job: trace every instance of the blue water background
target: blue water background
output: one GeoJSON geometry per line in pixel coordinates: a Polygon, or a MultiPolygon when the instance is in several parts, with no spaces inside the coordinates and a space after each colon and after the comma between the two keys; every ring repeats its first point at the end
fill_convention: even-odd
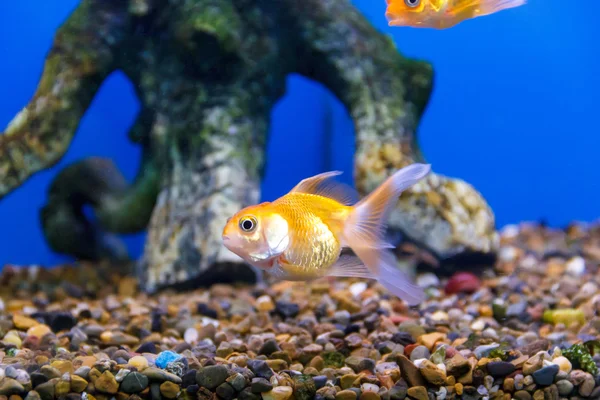
{"type": "MultiPolygon", "coordinates": [[[[355,4],[377,28],[393,36],[402,54],[431,61],[435,70],[435,89],[419,130],[419,140],[424,154],[436,172],[465,179],[481,191],[495,210],[498,227],[524,220],[544,220],[554,226],[561,226],[572,220],[592,220],[599,217],[598,153],[600,146],[599,121],[600,79],[597,73],[600,57],[598,49],[600,1],[585,0],[575,5],[556,0],[532,0],[525,6],[465,22],[452,29],[443,31],[388,27],[384,16],[385,0],[354,0],[355,4]]],[[[135,176],[140,154],[139,149],[127,141],[126,134],[140,108],[130,84],[122,74],[116,73],[106,80],[80,125],[74,140],[66,155],[56,167],[37,174],[20,188],[0,202],[0,266],[6,263],[52,265],[69,259],[52,253],[44,241],[37,212],[44,203],[48,186],[57,172],[67,164],[88,156],[111,157],[129,180],[135,176]]],[[[342,178],[350,183],[352,170],[353,126],[340,103],[322,86],[293,75],[289,80],[287,94],[273,111],[267,171],[263,184],[263,198],[269,200],[283,194],[302,178],[330,169],[346,171],[342,178]],[[331,146],[325,146],[324,120],[329,112],[333,126],[331,146]]],[[[0,131],[33,95],[42,71],[44,57],[51,45],[54,32],[79,2],[75,0],[22,0],[0,2],[0,131]]],[[[133,257],[142,251],[145,233],[125,237],[133,257]]]]}

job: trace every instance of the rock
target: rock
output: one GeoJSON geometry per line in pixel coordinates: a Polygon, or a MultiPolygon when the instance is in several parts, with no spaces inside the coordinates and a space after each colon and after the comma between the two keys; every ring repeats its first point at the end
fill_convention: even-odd
{"type": "Polygon", "coordinates": [[[301,375],[293,377],[294,383],[294,396],[295,400],[310,400],[314,398],[317,389],[315,383],[311,377],[307,375],[301,375]]]}
{"type": "Polygon", "coordinates": [[[47,334],[52,333],[52,331],[48,325],[43,324],[39,324],[34,326],[33,326],[27,330],[27,335],[30,336],[34,336],[40,338],[44,337],[47,334]]]}
{"type": "Polygon", "coordinates": [[[275,309],[275,305],[271,297],[267,295],[259,296],[256,300],[256,307],[258,311],[265,312],[269,312],[274,310],[275,309]]]}
{"type": "Polygon", "coordinates": [[[445,372],[441,370],[434,364],[428,360],[423,360],[419,367],[419,371],[425,378],[429,382],[434,385],[441,386],[445,384],[446,376],[445,372]]]}
{"type": "Polygon", "coordinates": [[[530,394],[526,391],[524,390],[520,390],[514,393],[514,398],[517,400],[531,400],[532,398],[530,394]]]}
{"type": "Polygon", "coordinates": [[[451,358],[446,360],[445,363],[448,376],[449,374],[457,378],[465,374],[470,370],[470,366],[468,361],[459,353],[457,353],[451,358]]]}
{"type": "Polygon", "coordinates": [[[474,349],[474,353],[477,359],[481,359],[481,358],[489,356],[490,353],[494,350],[500,347],[499,346],[498,344],[491,344],[489,345],[485,345],[479,346],[474,349]]]}
{"type": "Polygon", "coordinates": [[[478,290],[481,286],[481,282],[477,276],[472,273],[468,272],[458,272],[451,276],[446,285],[444,289],[447,294],[464,293],[472,293],[478,290]]]}
{"type": "Polygon", "coordinates": [[[259,351],[259,354],[268,356],[275,352],[279,351],[281,350],[276,340],[274,339],[270,339],[266,341],[265,341],[263,345],[261,347],[259,351]]]}
{"type": "Polygon", "coordinates": [[[120,386],[121,391],[130,394],[138,393],[142,391],[148,387],[149,381],[147,376],[138,372],[131,372],[124,378],[120,386]]]}
{"type": "Polygon", "coordinates": [[[246,385],[246,378],[240,373],[236,373],[233,375],[228,377],[226,381],[230,384],[233,389],[238,392],[242,391],[246,385]]]}
{"type": "Polygon", "coordinates": [[[105,371],[95,382],[95,388],[99,391],[105,393],[111,394],[115,394],[118,392],[119,386],[113,374],[109,371],[105,371]]]}
{"type": "Polygon", "coordinates": [[[430,351],[434,349],[435,344],[446,339],[446,335],[444,333],[438,332],[433,332],[431,333],[420,335],[417,342],[423,345],[430,351]]]}
{"type": "Polygon", "coordinates": [[[140,371],[148,367],[148,361],[145,357],[141,356],[135,356],[131,358],[130,358],[128,362],[128,364],[140,371]]]}
{"type": "Polygon", "coordinates": [[[402,355],[398,355],[397,358],[400,367],[401,373],[403,378],[408,382],[409,386],[425,386],[426,384],[425,380],[419,371],[419,370],[409,359],[402,355]]]}
{"type": "Polygon", "coordinates": [[[50,381],[43,383],[36,386],[35,389],[41,398],[43,400],[53,400],[55,395],[55,382],[51,381],[50,381]]]}
{"type": "Polygon", "coordinates": [[[80,393],[87,389],[88,384],[87,380],[77,375],[74,374],[70,376],[71,380],[70,384],[70,388],[73,392],[80,393]]]}
{"type": "Polygon", "coordinates": [[[559,366],[554,364],[543,367],[535,371],[532,375],[535,383],[541,386],[547,386],[551,385],[554,381],[554,377],[556,376],[559,371],[559,366]]]}
{"type": "Polygon", "coordinates": [[[268,392],[273,389],[273,385],[266,379],[264,378],[258,377],[252,379],[251,387],[251,391],[254,393],[261,393],[268,392]]]}
{"type": "Polygon", "coordinates": [[[559,380],[556,384],[560,396],[565,397],[569,395],[573,391],[574,387],[574,385],[569,381],[565,379],[563,380],[559,380]]]}
{"type": "MultiPolygon", "coordinates": [[[[416,343],[415,342],[415,340],[409,331],[401,331],[393,334],[391,338],[391,341],[397,344],[399,344],[405,346],[416,343]]],[[[425,332],[418,331],[419,335],[425,332]]]]}
{"type": "Polygon", "coordinates": [[[213,391],[220,385],[225,382],[229,375],[228,369],[223,365],[214,365],[205,367],[199,370],[196,376],[196,380],[199,385],[213,391]]]}
{"type": "Polygon", "coordinates": [[[158,356],[155,361],[155,365],[159,368],[164,369],[166,368],[168,364],[179,359],[181,356],[178,354],[174,352],[170,351],[162,351],[158,356]]]}
{"type": "Polygon", "coordinates": [[[106,331],[101,334],[100,337],[101,340],[104,344],[114,346],[127,345],[131,346],[139,343],[139,339],[134,336],[120,332],[116,332],[106,331]]]}
{"type": "Polygon", "coordinates": [[[379,400],[382,398],[381,397],[377,392],[371,391],[363,391],[359,398],[359,400],[379,400]]]}
{"type": "Polygon", "coordinates": [[[524,375],[530,375],[532,374],[543,367],[543,363],[544,359],[543,353],[538,353],[530,358],[524,363],[523,367],[523,371],[524,375]]]}
{"type": "Polygon", "coordinates": [[[571,363],[567,358],[563,356],[560,356],[553,359],[552,362],[553,363],[559,366],[559,369],[567,374],[571,372],[572,368],[572,364],[571,363]]]}
{"type": "Polygon", "coordinates": [[[183,380],[181,378],[174,374],[158,368],[152,367],[147,368],[140,372],[148,377],[151,381],[155,381],[159,382],[170,381],[174,383],[180,384],[183,380]]]}
{"type": "Polygon", "coordinates": [[[512,363],[503,361],[497,362],[490,362],[486,364],[487,372],[494,377],[503,377],[510,374],[515,371],[515,367],[512,363]]]}
{"type": "Polygon", "coordinates": [[[6,377],[0,380],[0,395],[9,396],[19,394],[24,392],[25,390],[22,384],[16,380],[11,378],[6,377]]]}
{"type": "Polygon", "coordinates": [[[430,352],[428,348],[427,347],[422,345],[417,345],[419,346],[414,347],[411,352],[410,355],[410,360],[413,361],[420,359],[428,359],[430,356],[430,352]]]}
{"type": "Polygon", "coordinates": [[[281,317],[285,319],[289,318],[293,318],[297,316],[300,310],[298,305],[296,304],[283,301],[277,301],[275,307],[275,312],[278,313],[281,317]]]}
{"type": "Polygon", "coordinates": [[[216,391],[215,391],[219,397],[220,398],[226,400],[232,400],[235,396],[235,391],[234,389],[229,383],[225,382],[217,387],[216,391]]]}
{"type": "Polygon", "coordinates": [[[418,400],[427,400],[429,399],[426,388],[423,386],[414,386],[409,388],[408,387],[407,394],[412,398],[418,400]]]}
{"type": "Polygon", "coordinates": [[[550,342],[546,339],[541,339],[533,341],[533,342],[523,346],[520,350],[524,355],[527,355],[532,356],[540,352],[541,351],[545,351],[549,348],[550,344],[550,342]]]}
{"type": "Polygon", "coordinates": [[[40,324],[39,322],[32,318],[20,315],[14,315],[13,318],[13,323],[15,327],[19,330],[26,331],[31,328],[35,326],[40,324]]]}
{"type": "Polygon", "coordinates": [[[169,381],[164,381],[160,386],[160,392],[164,397],[168,399],[172,399],[176,398],[178,393],[179,393],[180,389],[179,385],[169,381]]]}
{"type": "Polygon", "coordinates": [[[146,342],[141,345],[136,349],[136,353],[140,353],[140,354],[144,353],[157,354],[157,352],[156,345],[152,342],[146,342]]]}
{"type": "Polygon", "coordinates": [[[337,400],[355,400],[357,399],[357,395],[354,391],[348,390],[343,390],[336,393],[335,398],[337,400]]]}
{"type": "MultiPolygon", "coordinates": [[[[408,333],[410,338],[417,338],[424,334],[425,334],[425,330],[423,326],[411,321],[401,322],[398,326],[398,331],[408,333]]],[[[408,344],[415,343],[415,340],[413,339],[411,343],[406,343],[408,344]]],[[[406,345],[407,344],[396,342],[400,344],[406,345]]],[[[394,336],[392,336],[392,340],[394,340],[394,336]]]]}
{"type": "Polygon", "coordinates": [[[370,371],[374,371],[375,367],[375,361],[369,358],[352,356],[345,359],[345,363],[356,372],[358,373],[365,370],[370,371]]]}
{"type": "Polygon", "coordinates": [[[273,376],[273,372],[266,362],[267,361],[261,360],[248,360],[248,366],[253,373],[258,377],[263,377],[261,378],[269,379],[273,376]]]}
{"type": "Polygon", "coordinates": [[[293,391],[292,387],[286,386],[277,386],[270,391],[262,394],[263,400],[285,400],[289,399],[292,395],[293,391]]]}
{"type": "Polygon", "coordinates": [[[25,398],[25,400],[41,400],[41,397],[37,391],[33,390],[32,390],[28,392],[25,398]]]}
{"type": "Polygon", "coordinates": [[[390,400],[402,400],[406,398],[408,388],[406,385],[398,384],[394,386],[389,390],[390,400]]]}
{"type": "Polygon", "coordinates": [[[588,373],[585,374],[585,378],[583,381],[579,386],[579,394],[584,397],[589,397],[594,389],[595,385],[595,381],[592,375],[588,373]]]}

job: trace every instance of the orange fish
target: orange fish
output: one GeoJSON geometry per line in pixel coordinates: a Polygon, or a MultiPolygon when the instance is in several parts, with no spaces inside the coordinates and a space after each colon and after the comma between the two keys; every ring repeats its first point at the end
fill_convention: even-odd
{"type": "Polygon", "coordinates": [[[290,192],[274,201],[247,207],[238,212],[226,222],[222,236],[225,247],[252,265],[285,280],[304,281],[326,276],[351,277],[375,279],[391,292],[411,305],[421,302],[425,298],[422,289],[414,284],[396,266],[395,255],[388,249],[394,246],[384,242],[383,238],[386,228],[386,219],[402,191],[416,183],[430,172],[430,164],[413,164],[394,173],[369,195],[354,204],[356,193],[346,186],[328,179],[342,173],[337,171],[323,173],[301,181],[290,192]],[[350,248],[354,254],[341,254],[343,248],[350,248]]]}
{"type": "Polygon", "coordinates": [[[526,0],[386,0],[387,6],[385,15],[388,20],[390,26],[401,26],[420,27],[442,29],[450,28],[465,20],[492,14],[503,10],[520,6],[526,3],[526,0]]]}

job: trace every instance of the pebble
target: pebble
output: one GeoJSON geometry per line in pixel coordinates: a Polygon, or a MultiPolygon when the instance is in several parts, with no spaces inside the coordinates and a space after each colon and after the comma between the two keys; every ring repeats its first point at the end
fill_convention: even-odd
{"type": "Polygon", "coordinates": [[[543,386],[547,386],[552,384],[556,375],[559,371],[559,365],[552,364],[535,371],[532,376],[536,384],[543,386]]]}
{"type": "Polygon", "coordinates": [[[288,386],[277,386],[270,391],[262,394],[262,398],[265,400],[287,400],[292,396],[293,392],[293,388],[288,386]]]}
{"type": "Polygon", "coordinates": [[[155,365],[159,368],[164,369],[166,368],[168,364],[180,358],[181,356],[176,353],[172,351],[164,351],[159,354],[155,361],[155,365]]]}
{"type": "Polygon", "coordinates": [[[494,377],[503,377],[510,374],[514,372],[516,368],[512,363],[503,361],[496,362],[490,362],[486,364],[486,368],[489,373],[494,377]]]}
{"type": "Polygon", "coordinates": [[[201,386],[206,388],[212,391],[220,385],[225,382],[229,375],[229,372],[226,366],[222,365],[214,365],[212,366],[208,366],[203,368],[198,371],[196,378],[197,383],[201,386]]]}
{"type": "Polygon", "coordinates": [[[123,392],[131,394],[138,393],[142,391],[148,387],[149,381],[148,377],[140,373],[136,372],[132,372],[126,376],[121,383],[120,387],[123,392]]]}
{"type": "Polygon", "coordinates": [[[430,352],[429,350],[426,346],[420,345],[413,348],[410,354],[410,358],[412,362],[413,361],[420,359],[428,359],[430,356],[430,352]]]}
{"type": "Polygon", "coordinates": [[[337,400],[356,400],[357,396],[356,392],[349,390],[345,389],[347,390],[343,390],[336,393],[335,398],[337,400]]]}
{"type": "MultiPolygon", "coordinates": [[[[209,289],[143,295],[131,287],[136,282],[126,279],[114,289],[104,278],[113,275],[104,271],[78,288],[15,298],[14,293],[27,293],[27,278],[19,278],[19,287],[9,282],[2,286],[5,311],[0,311],[1,350],[0,400],[93,400],[188,399],[257,400],[262,399],[329,400],[339,398],[367,400],[523,399],[600,398],[600,382],[591,363],[574,362],[566,349],[573,344],[597,339],[600,320],[595,314],[600,300],[597,276],[600,254],[591,243],[600,243],[600,229],[592,235],[597,242],[575,236],[564,242],[569,230],[556,233],[518,226],[513,238],[500,237],[504,253],[493,268],[482,267],[475,278],[458,270],[449,278],[432,274],[418,274],[418,283],[427,288],[427,299],[411,309],[380,287],[359,279],[306,282],[272,282],[254,287],[218,285],[209,289]],[[103,282],[95,297],[88,297],[88,285],[103,282]]],[[[600,366],[600,355],[592,358],[600,366]]]]}

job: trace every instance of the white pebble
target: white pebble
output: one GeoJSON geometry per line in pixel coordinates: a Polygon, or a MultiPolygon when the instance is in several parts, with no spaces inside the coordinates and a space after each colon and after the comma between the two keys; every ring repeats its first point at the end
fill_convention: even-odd
{"type": "Polygon", "coordinates": [[[535,267],[537,265],[538,261],[535,256],[529,255],[522,259],[522,260],[520,264],[523,269],[531,269],[535,267]]]}
{"type": "Polygon", "coordinates": [[[427,359],[423,358],[421,359],[417,359],[413,361],[413,364],[418,368],[419,368],[421,364],[425,361],[427,361],[427,359]]]}
{"type": "Polygon", "coordinates": [[[424,273],[417,276],[416,281],[417,285],[421,287],[421,288],[434,287],[439,286],[440,283],[439,279],[435,274],[431,273],[424,273]]]}
{"type": "Polygon", "coordinates": [[[365,282],[356,282],[349,287],[349,289],[353,296],[357,296],[359,295],[367,289],[367,283],[365,282]]]}
{"type": "Polygon", "coordinates": [[[579,294],[584,297],[590,297],[597,293],[598,289],[598,288],[595,282],[590,281],[583,284],[580,290],[579,294]]]}
{"type": "Polygon", "coordinates": [[[515,248],[511,246],[505,246],[507,247],[502,247],[499,252],[499,259],[506,262],[514,261],[515,260],[517,256],[517,252],[515,248]]]}
{"type": "Polygon", "coordinates": [[[438,363],[440,364],[436,364],[436,367],[445,373],[446,373],[447,369],[446,371],[446,365],[443,363],[438,363]]]}
{"type": "Polygon", "coordinates": [[[508,224],[510,225],[505,225],[500,231],[500,233],[502,237],[510,239],[515,237],[518,236],[519,232],[519,228],[518,226],[513,224],[508,224]]]}
{"type": "Polygon", "coordinates": [[[203,327],[209,325],[207,324],[211,324],[213,325],[217,328],[220,326],[219,321],[208,317],[202,317],[201,322],[201,323],[203,327]]]}
{"type": "Polygon", "coordinates": [[[445,386],[441,386],[439,391],[437,392],[436,393],[436,400],[442,400],[446,399],[447,395],[447,390],[445,386]]]}
{"type": "Polygon", "coordinates": [[[365,383],[361,385],[361,388],[362,392],[373,392],[377,393],[379,391],[379,387],[377,385],[370,383],[365,383]]]}
{"type": "Polygon", "coordinates": [[[566,272],[571,275],[577,277],[581,276],[584,274],[585,270],[585,261],[582,257],[578,256],[571,258],[566,264],[566,272]]]}
{"type": "Polygon", "coordinates": [[[198,342],[199,336],[197,329],[190,327],[189,329],[188,327],[184,333],[184,340],[189,344],[194,344],[198,342]]]}
{"type": "Polygon", "coordinates": [[[439,310],[437,311],[431,315],[431,319],[434,321],[447,321],[448,319],[448,314],[445,312],[441,310],[439,310]]]}
{"type": "Polygon", "coordinates": [[[485,322],[482,320],[478,319],[471,324],[470,329],[474,331],[482,331],[485,327],[485,322]]]}

